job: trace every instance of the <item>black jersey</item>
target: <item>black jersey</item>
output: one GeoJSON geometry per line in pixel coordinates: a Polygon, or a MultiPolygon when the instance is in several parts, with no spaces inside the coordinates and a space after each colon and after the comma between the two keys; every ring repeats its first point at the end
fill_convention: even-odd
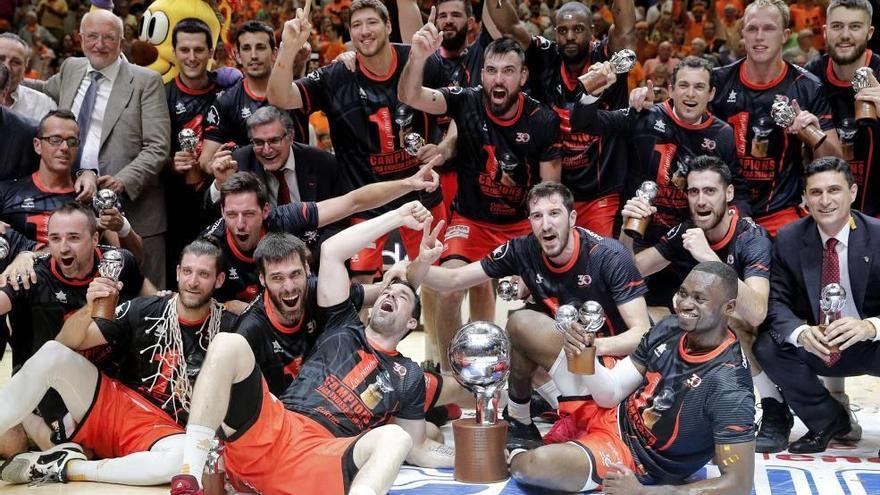
{"type": "Polygon", "coordinates": [[[619,424],[622,437],[631,450],[643,483],[658,484],[680,484],[714,457],[715,445],[744,443],[755,440],[754,418],[755,414],[753,386],[747,360],[734,334],[729,331],[726,340],[708,354],[688,355],[685,344],[687,333],[678,328],[676,316],[668,316],[646,333],[631,357],[633,362],[645,367],[645,376],[642,384],[619,405],[619,424]]]}
{"type": "MultiPolygon", "coordinates": [[[[431,136],[431,119],[424,113],[413,109],[399,102],[397,96],[398,81],[408,58],[409,46],[392,44],[392,68],[387,75],[372,74],[358,61],[356,72],[352,72],[339,62],[320,68],[295,82],[302,96],[305,111],[309,113],[319,110],[324,111],[330,124],[331,140],[346,183],[346,190],[353,190],[371,183],[405,178],[416,172],[421,163],[405,151],[404,140],[407,134],[416,133],[426,138],[431,136]]],[[[439,188],[433,192],[418,191],[409,193],[374,210],[357,214],[364,219],[395,209],[409,201],[418,200],[429,209],[440,203],[442,198],[439,188]]]]}
{"type": "Polygon", "coordinates": [[[73,188],[57,189],[52,189],[43,185],[39,177],[39,172],[35,172],[29,176],[7,181],[0,182],[0,220],[4,221],[28,238],[42,244],[47,243],[48,218],[57,207],[69,202],[76,200],[76,193],[73,188]]]}
{"type": "Polygon", "coordinates": [[[517,114],[509,120],[498,119],[485,107],[482,87],[440,89],[447,101],[447,114],[457,123],[458,131],[456,164],[458,192],[452,206],[455,211],[473,220],[506,225],[523,220],[527,215],[526,195],[531,187],[540,182],[540,162],[560,158],[559,120],[557,116],[548,108],[525,94],[520,93],[517,114]]]}
{"type": "MultiPolygon", "coordinates": [[[[822,82],[824,91],[831,109],[831,116],[837,131],[843,153],[842,157],[847,160],[858,188],[858,192],[853,207],[871,216],[880,216],[880,172],[874,170],[880,162],[880,150],[876,149],[880,138],[880,127],[876,123],[872,125],[859,125],[855,120],[855,92],[850,81],[843,81],[835,76],[830,58],[826,53],[804,67],[822,82]]],[[[872,68],[875,74],[880,74],[880,57],[867,49],[865,56],[865,66],[872,68]]]]}
{"type": "Polygon", "coordinates": [[[355,305],[349,300],[335,306],[321,309],[326,319],[325,328],[314,351],[303,364],[296,379],[280,397],[286,408],[314,419],[337,437],[349,437],[358,435],[368,429],[384,424],[392,417],[410,420],[424,419],[425,375],[417,364],[393,350],[384,350],[373,345],[365,335],[365,328],[359,319],[355,305]]]}
{"type": "MultiPolygon", "coordinates": [[[[323,328],[318,319],[319,314],[317,300],[317,277],[309,275],[307,291],[304,295],[304,311],[299,322],[292,326],[286,326],[280,321],[271,304],[265,302],[268,295],[265,291],[242,313],[237,323],[236,332],[245,337],[254,353],[255,359],[273,395],[280,396],[287,388],[297,375],[304,359],[312,350],[323,328]]],[[[363,286],[359,284],[351,284],[350,299],[355,308],[361,309],[363,301],[363,286]]]]}
{"type": "MultiPolygon", "coordinates": [[[[259,97],[250,90],[246,77],[223,92],[210,107],[207,111],[205,119],[207,124],[205,128],[204,138],[215,142],[224,143],[231,141],[240,147],[250,144],[246,121],[256,110],[269,104],[266,97],[259,97]]],[[[294,140],[308,145],[309,140],[308,125],[308,115],[298,110],[293,110],[289,112],[294,124],[294,140]]]]}
{"type": "Polygon", "coordinates": [[[818,116],[822,130],[833,130],[834,124],[830,117],[830,108],[821,83],[816,77],[797,66],[786,62],[778,78],[765,85],[756,85],[746,80],[744,59],[727,66],[715,69],[712,74],[713,86],[716,92],[711,107],[716,116],[733,126],[736,152],[740,162],[741,173],[748,185],[748,197],[753,215],[759,217],[798,205],[801,200],[804,162],[801,141],[774,123],[770,113],[772,104],[778,100],[786,101],[797,100],[801,108],[818,116]]]}
{"type": "MultiPolygon", "coordinates": [[[[221,217],[203,235],[214,238],[223,251],[227,269],[224,284],[214,295],[217,300],[223,302],[234,300],[249,302],[255,299],[259,292],[259,279],[258,272],[252,253],[242,252],[236,245],[232,233],[226,227],[225,222],[221,217]]],[[[288,232],[302,239],[312,246],[317,239],[317,232],[319,222],[317,205],[313,201],[303,203],[290,203],[272,209],[266,219],[261,237],[267,232],[288,232]]]]}
{"type": "MultiPolygon", "coordinates": [[[[12,310],[10,318],[12,328],[13,366],[21,365],[46,342],[55,338],[69,316],[87,304],[86,295],[88,287],[93,278],[98,275],[98,266],[105,252],[117,249],[123,256],[123,268],[119,280],[124,284],[118,300],[125,301],[137,296],[143,286],[144,278],[133,255],[129,251],[106,246],[99,246],[94,255],[94,270],[87,278],[74,280],[66,278],[56,264],[55,259],[47,255],[39,256],[34,266],[38,281],[27,289],[21,286],[17,292],[9,285],[0,288],[12,301],[12,310]]],[[[108,356],[107,349],[96,349],[83,354],[98,363],[102,363],[108,356]]]]}
{"type": "MultiPolygon", "coordinates": [[[[558,49],[558,43],[539,36],[534,38],[526,51],[526,62],[529,69],[529,92],[534,98],[551,107],[559,115],[562,143],[562,181],[572,192],[576,201],[588,201],[604,195],[620,192],[623,187],[627,169],[625,143],[612,135],[599,136],[572,129],[570,118],[574,105],[584,94],[583,87],[577,78],[569,75],[558,49]]],[[[628,107],[627,77],[619,77],[617,81],[603,92],[597,104],[605,111],[628,107]]],[[[582,73],[588,72],[592,63],[601,63],[610,59],[608,38],[592,43],[589,49],[589,59],[582,73]]]]}
{"type": "Polygon", "coordinates": [[[544,254],[537,239],[531,234],[513,239],[495,249],[492,253],[481,260],[481,266],[487,275],[494,278],[516,275],[521,277],[542,312],[553,317],[560,305],[569,304],[578,307],[587,300],[594,300],[601,304],[606,316],[605,326],[600,331],[600,335],[615,335],[628,329],[617,307],[645,294],[647,289],[630,253],[617,240],[600,236],[584,228],[576,227],[571,232],[574,244],[574,255],[565,266],[555,266],[544,254]]]}
{"type": "Polygon", "coordinates": [[[212,82],[205,88],[201,89],[190,89],[183,83],[178,75],[171,81],[165,84],[166,95],[171,119],[171,155],[180,150],[179,137],[180,131],[186,128],[193,131],[199,142],[196,153],[200,152],[206,126],[205,117],[216,100],[223,91],[212,82]]]}
{"type": "MultiPolygon", "coordinates": [[[[742,280],[752,277],[770,278],[770,254],[772,242],[768,232],[749,217],[742,218],[734,209],[730,227],[722,240],[709,246],[722,261],[732,267],[742,280]]],[[[698,264],[691,254],[683,245],[682,235],[695,225],[690,220],[671,229],[655,247],[663,257],[678,267],[680,273],[687,273],[698,264]]]]}
{"type": "Polygon", "coordinates": [[[576,105],[572,114],[572,123],[574,127],[598,134],[616,134],[628,138],[630,164],[626,189],[627,197],[633,197],[640,184],[648,179],[658,184],[658,193],[653,203],[657,210],[645,238],[652,243],[657,241],[663,233],[689,217],[687,198],[685,192],[674,185],[673,177],[680,167],[685,167],[693,158],[703,155],[717,156],[727,164],[735,178],[735,183],[739,185],[738,192],[743,189],[735,149],[732,127],[708,113],[700,124],[691,125],[677,118],[669,100],[639,113],[630,108],[613,111],[603,111],[596,105],[576,105]]]}
{"type": "MultiPolygon", "coordinates": [[[[210,313],[203,321],[188,321],[178,317],[182,349],[178,349],[174,343],[175,338],[168,326],[169,305],[177,298],[172,296],[148,296],[132,299],[117,306],[115,320],[93,319],[104,337],[116,351],[122,354],[122,359],[120,380],[127,386],[138,392],[166,412],[181,425],[186,425],[188,412],[180,399],[183,383],[175,383],[181,350],[186,359],[186,376],[191,391],[200,370],[211,338],[212,317],[210,313]]],[[[217,309],[220,313],[219,331],[232,331],[235,315],[222,310],[222,305],[217,304],[217,309]]]]}

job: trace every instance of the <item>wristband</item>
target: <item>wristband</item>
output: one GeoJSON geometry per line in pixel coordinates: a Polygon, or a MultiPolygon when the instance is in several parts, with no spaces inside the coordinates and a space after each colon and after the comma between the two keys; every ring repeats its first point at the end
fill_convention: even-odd
{"type": "Polygon", "coordinates": [[[119,231],[118,230],[118,234],[120,238],[124,238],[128,236],[131,232],[132,229],[129,221],[127,218],[123,217],[123,225],[119,231]]]}

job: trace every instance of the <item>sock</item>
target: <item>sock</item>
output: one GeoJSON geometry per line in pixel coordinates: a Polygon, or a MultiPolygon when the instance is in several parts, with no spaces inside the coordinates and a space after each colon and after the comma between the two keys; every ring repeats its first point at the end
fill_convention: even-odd
{"type": "Polygon", "coordinates": [[[521,423],[526,424],[531,424],[532,422],[530,408],[530,399],[526,398],[524,404],[512,396],[509,396],[508,411],[509,416],[521,423]]]}
{"type": "Polygon", "coordinates": [[[180,472],[183,474],[192,474],[198,481],[201,487],[201,476],[204,471],[207,460],[208,454],[211,448],[211,442],[215,436],[215,430],[204,426],[194,425],[188,425],[186,428],[186,437],[184,449],[183,463],[180,472]]]}
{"type": "Polygon", "coordinates": [[[545,399],[552,408],[557,409],[559,408],[558,399],[560,392],[555,383],[551,380],[542,385],[535,390],[541,397],[545,399]]]}
{"type": "Polygon", "coordinates": [[[762,399],[773,399],[783,404],[784,400],[775,384],[770,379],[766,373],[762,371],[761,373],[753,377],[753,381],[759,394],[762,399]]]}

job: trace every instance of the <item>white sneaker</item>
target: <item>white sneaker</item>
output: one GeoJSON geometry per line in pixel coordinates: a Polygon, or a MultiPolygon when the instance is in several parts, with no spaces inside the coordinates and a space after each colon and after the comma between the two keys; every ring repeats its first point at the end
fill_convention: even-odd
{"type": "Polygon", "coordinates": [[[81,447],[74,443],[63,443],[43,452],[30,452],[18,454],[7,461],[0,467],[0,479],[13,484],[21,484],[25,483],[38,484],[49,482],[67,483],[65,467],[70,460],[86,460],[81,447]]]}

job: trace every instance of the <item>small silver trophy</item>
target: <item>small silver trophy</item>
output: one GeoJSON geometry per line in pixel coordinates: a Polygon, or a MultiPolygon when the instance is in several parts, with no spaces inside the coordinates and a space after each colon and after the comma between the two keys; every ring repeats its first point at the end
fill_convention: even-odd
{"type": "Polygon", "coordinates": [[[192,153],[194,152],[198,144],[199,140],[195,132],[191,129],[187,128],[183,128],[178,135],[178,139],[181,150],[185,152],[192,153]]]}
{"type": "MultiPolygon", "coordinates": [[[[98,268],[100,276],[114,281],[118,281],[124,266],[124,259],[121,252],[117,250],[111,250],[104,253],[98,268]]],[[[115,318],[115,311],[118,301],[118,292],[105,297],[96,298],[92,305],[92,317],[112,320],[115,318]]]]}
{"type": "MultiPolygon", "coordinates": [[[[624,230],[626,234],[633,238],[642,238],[645,234],[647,227],[651,220],[651,216],[640,218],[629,217],[624,224],[624,230]]],[[[650,180],[642,182],[635,195],[648,203],[652,205],[659,192],[659,188],[656,182],[650,180]]]]}
{"type": "MultiPolygon", "coordinates": [[[[771,107],[771,116],[776,124],[783,128],[788,128],[793,124],[796,117],[796,114],[793,108],[787,101],[781,100],[776,100],[771,107]]],[[[813,124],[806,126],[797,133],[798,137],[813,149],[821,145],[827,137],[823,131],[813,124]]]]}
{"type": "MultiPolygon", "coordinates": [[[[837,319],[839,314],[843,309],[846,303],[847,292],[840,284],[834,283],[830,283],[823,287],[820,296],[819,306],[824,316],[824,320],[819,324],[823,334],[832,322],[837,319]]],[[[838,345],[829,347],[830,354],[826,359],[826,365],[831,366],[841,359],[841,352],[838,345]]]]}
{"type": "Polygon", "coordinates": [[[404,149],[409,155],[413,156],[417,155],[419,151],[425,143],[424,138],[420,134],[415,132],[407,133],[404,139],[404,149]]]}
{"type": "MultiPolygon", "coordinates": [[[[578,322],[582,325],[585,332],[594,333],[601,329],[605,322],[605,317],[603,308],[598,302],[591,300],[583,303],[578,310],[578,322]]],[[[591,375],[595,373],[595,357],[596,349],[595,345],[588,345],[577,356],[567,356],[568,368],[571,373],[587,375],[591,375]]]]}
{"type": "MultiPolygon", "coordinates": [[[[635,64],[637,57],[634,51],[627,49],[623,49],[613,54],[609,61],[613,71],[617,74],[624,74],[629,72],[635,64]]],[[[585,91],[589,94],[593,94],[607,83],[607,77],[599,71],[589,72],[580,79],[585,91]]]]}
{"type": "Polygon", "coordinates": [[[518,295],[518,282],[514,279],[512,280],[508,279],[504,279],[499,281],[498,286],[498,293],[502,300],[509,301],[515,300],[518,295]]]}
{"type": "MultiPolygon", "coordinates": [[[[861,125],[868,125],[877,121],[877,114],[875,105],[871,102],[856,99],[855,104],[855,117],[857,122],[861,125]]],[[[856,70],[851,81],[853,89],[857,95],[862,90],[874,85],[876,81],[873,71],[870,67],[861,67],[856,70]]]]}
{"type": "Polygon", "coordinates": [[[109,189],[102,189],[97,191],[93,197],[92,202],[93,208],[99,216],[103,210],[115,208],[117,204],[118,198],[117,194],[113,191],[109,189]]]}
{"type": "Polygon", "coordinates": [[[558,307],[555,316],[555,326],[558,331],[565,333],[570,328],[571,324],[578,320],[579,315],[578,310],[575,306],[567,304],[558,307]]]}
{"type": "Polygon", "coordinates": [[[3,237],[0,237],[0,260],[5,259],[6,259],[9,254],[10,248],[8,241],[3,237]]]}
{"type": "Polygon", "coordinates": [[[225,468],[222,455],[225,447],[216,437],[211,440],[211,449],[209,450],[205,469],[202,475],[202,481],[205,495],[216,495],[229,493],[227,483],[225,473],[225,468]]]}

